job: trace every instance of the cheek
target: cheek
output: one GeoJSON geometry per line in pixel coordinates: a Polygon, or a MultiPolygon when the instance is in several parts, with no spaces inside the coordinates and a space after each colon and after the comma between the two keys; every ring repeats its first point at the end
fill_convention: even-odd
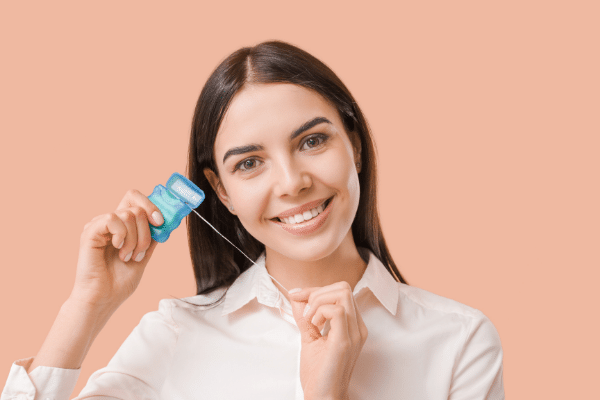
{"type": "Polygon", "coordinates": [[[263,215],[268,203],[268,194],[265,188],[266,183],[258,179],[254,180],[250,180],[235,183],[235,189],[229,192],[231,200],[234,206],[235,213],[244,226],[249,226],[252,224],[256,223],[257,216],[263,215]]]}
{"type": "Polygon", "coordinates": [[[314,175],[324,184],[339,192],[343,195],[352,198],[359,197],[359,187],[358,176],[354,167],[353,161],[345,155],[342,157],[338,155],[329,159],[320,160],[314,164],[314,175]]]}

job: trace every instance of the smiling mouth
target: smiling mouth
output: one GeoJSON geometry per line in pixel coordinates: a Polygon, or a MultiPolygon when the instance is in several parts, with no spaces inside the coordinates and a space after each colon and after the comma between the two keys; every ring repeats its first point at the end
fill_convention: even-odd
{"type": "Polygon", "coordinates": [[[311,220],[316,217],[324,211],[332,200],[333,196],[318,206],[312,209],[298,214],[293,215],[295,216],[286,217],[282,219],[278,217],[273,218],[272,220],[278,222],[288,225],[292,226],[298,224],[311,220]]]}

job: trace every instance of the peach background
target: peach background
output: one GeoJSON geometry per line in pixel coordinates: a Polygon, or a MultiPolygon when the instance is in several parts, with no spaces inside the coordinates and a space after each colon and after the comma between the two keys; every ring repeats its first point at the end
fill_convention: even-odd
{"type": "MultiPolygon", "coordinates": [[[[155,184],[164,183],[173,171],[184,172],[191,117],[198,94],[213,68],[232,51],[270,39],[282,39],[307,50],[330,66],[352,91],[374,130],[380,157],[380,204],[385,234],[399,268],[411,284],[482,310],[497,327],[503,344],[505,389],[508,399],[588,398],[597,392],[598,337],[600,205],[600,79],[598,3],[592,1],[412,2],[391,6],[389,2],[368,1],[369,7],[347,2],[204,2],[176,2],[169,6],[151,2],[22,2],[0,2],[1,73],[0,106],[2,209],[0,297],[0,378],[2,385],[14,360],[35,355],[73,285],[80,232],[95,215],[113,211],[127,190],[134,187],[149,196],[155,184]]],[[[144,313],[157,309],[159,299],[195,295],[185,230],[180,229],[156,250],[138,290],[115,314],[98,337],[86,359],[74,395],[79,392],[92,372],[105,366],[144,313]]]]}

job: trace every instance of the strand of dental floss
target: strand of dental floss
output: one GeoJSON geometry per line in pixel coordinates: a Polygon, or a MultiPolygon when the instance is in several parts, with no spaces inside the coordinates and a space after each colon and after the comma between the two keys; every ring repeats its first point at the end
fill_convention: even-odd
{"type": "MultiPolygon", "coordinates": [[[[186,202],[182,201],[185,205],[199,217],[216,232],[224,239],[229,243],[243,255],[251,262],[258,267],[258,264],[247,255],[227,238],[222,234],[211,224],[194,209],[186,202]]],[[[267,275],[270,277],[282,287],[289,295],[289,290],[286,288],[278,281],[266,271],[267,275]]],[[[321,332],[323,335],[327,329],[326,325],[321,332]]],[[[293,317],[293,316],[284,310],[280,308],[280,310],[289,315],[293,317]]],[[[169,188],[168,190],[172,192],[169,188]]],[[[278,294],[279,296],[279,291],[278,294]]]]}
{"type": "MultiPolygon", "coordinates": [[[[183,203],[189,208],[197,215],[216,232],[228,242],[242,254],[251,262],[255,265],[259,265],[255,262],[240,249],[228,239],[223,235],[211,224],[194,209],[188,204],[185,202],[183,203]]],[[[267,272],[267,276],[268,275],[280,285],[285,291],[289,293],[289,291],[278,281],[267,272]]]]}

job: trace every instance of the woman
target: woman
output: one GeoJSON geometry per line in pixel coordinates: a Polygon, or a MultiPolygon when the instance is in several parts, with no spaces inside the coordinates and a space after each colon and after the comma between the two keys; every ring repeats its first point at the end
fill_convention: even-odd
{"type": "MultiPolygon", "coordinates": [[[[196,216],[188,218],[188,237],[199,295],[182,300],[161,300],[158,311],[147,313],[107,366],[93,374],[79,398],[215,398],[376,399],[396,398],[425,399],[504,398],[501,345],[494,326],[480,311],[407,285],[394,263],[383,238],[377,211],[375,151],[367,123],[349,91],[330,69],[307,53],[289,44],[273,41],[235,51],[217,67],[202,90],[194,115],[189,151],[188,177],[206,192],[206,199],[197,211],[246,254],[239,252],[196,216]]],[[[37,356],[14,362],[3,396],[29,393],[29,398],[67,398],[75,385],[81,364],[93,340],[115,310],[134,292],[157,243],[150,238],[149,224],[162,225],[160,210],[139,192],[129,190],[115,212],[95,217],[82,232],[76,284],[37,356]]]]}

